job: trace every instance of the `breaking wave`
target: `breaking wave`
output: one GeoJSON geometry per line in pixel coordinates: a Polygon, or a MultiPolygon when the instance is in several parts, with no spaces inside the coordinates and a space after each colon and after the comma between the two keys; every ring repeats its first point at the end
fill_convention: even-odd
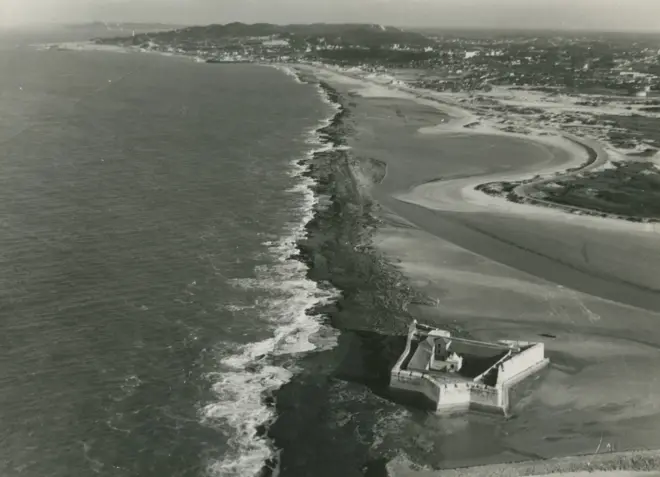
{"type": "Polygon", "coordinates": [[[341,108],[330,101],[323,89],[319,88],[324,101],[331,104],[336,112],[311,131],[307,141],[313,148],[303,160],[297,159],[291,162],[290,174],[297,183],[286,192],[300,197],[300,206],[286,236],[278,240],[264,243],[273,264],[256,268],[256,278],[234,280],[233,285],[263,292],[268,297],[257,306],[262,318],[272,329],[272,336],[261,341],[238,346],[227,343],[217,371],[208,375],[213,385],[216,400],[202,409],[202,420],[209,425],[218,424],[220,428],[230,426],[229,450],[222,459],[211,463],[208,470],[211,476],[240,477],[259,475],[267,467],[272,475],[277,475],[277,452],[266,437],[264,432],[277,416],[270,395],[289,381],[295,372],[295,364],[279,365],[276,358],[332,348],[336,345],[337,332],[322,323],[322,317],[314,313],[315,307],[335,301],[339,293],[330,286],[322,287],[307,278],[308,266],[294,257],[298,254],[297,243],[307,235],[307,224],[313,219],[318,200],[314,191],[315,181],[305,174],[314,155],[334,148],[321,131],[330,125],[341,108]]]}

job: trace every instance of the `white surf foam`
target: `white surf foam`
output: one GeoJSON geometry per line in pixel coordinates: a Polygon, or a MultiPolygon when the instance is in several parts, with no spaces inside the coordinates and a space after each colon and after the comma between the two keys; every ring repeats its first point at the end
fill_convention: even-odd
{"type": "Polygon", "coordinates": [[[226,304],[228,305],[223,305],[221,308],[227,311],[234,313],[241,312],[247,310],[251,310],[255,309],[257,305],[256,304],[250,305],[249,305],[248,305],[226,304]]]}
{"type": "Polygon", "coordinates": [[[304,83],[300,78],[298,74],[292,67],[284,65],[278,64],[271,64],[273,65],[268,65],[278,70],[291,77],[296,82],[300,84],[304,84],[304,83]]]}
{"type": "MultiPolygon", "coordinates": [[[[267,291],[268,297],[262,307],[265,321],[273,327],[273,335],[267,339],[239,347],[221,359],[219,372],[210,375],[217,400],[202,409],[203,420],[210,424],[218,423],[222,426],[228,426],[233,430],[229,442],[230,449],[222,459],[209,465],[209,475],[226,477],[253,476],[260,472],[265,462],[273,457],[276,451],[265,438],[258,435],[259,426],[271,424],[275,417],[275,410],[263,403],[263,394],[278,389],[290,380],[296,370],[273,365],[269,358],[333,348],[336,344],[337,332],[321,323],[322,317],[310,315],[310,310],[316,306],[331,302],[338,297],[338,292],[330,287],[323,289],[306,277],[308,269],[304,263],[290,258],[298,252],[297,243],[306,236],[306,226],[313,217],[318,200],[314,192],[315,181],[303,175],[307,168],[305,162],[298,159],[291,163],[291,175],[299,181],[287,192],[299,196],[300,204],[296,220],[287,236],[279,240],[265,243],[275,261],[274,265],[256,267],[256,278],[233,281],[236,286],[267,291]]],[[[330,150],[333,146],[323,144],[319,130],[333,122],[332,118],[322,121],[308,141],[318,147],[308,153],[309,160],[315,152],[330,150]]]]}
{"type": "MultiPolygon", "coordinates": [[[[335,114],[340,111],[342,107],[337,103],[332,100],[325,89],[319,84],[317,84],[317,88],[318,92],[321,97],[323,102],[333,108],[335,112],[335,114]]],[[[330,124],[334,118],[334,114],[329,120],[328,124],[330,124]]]]}

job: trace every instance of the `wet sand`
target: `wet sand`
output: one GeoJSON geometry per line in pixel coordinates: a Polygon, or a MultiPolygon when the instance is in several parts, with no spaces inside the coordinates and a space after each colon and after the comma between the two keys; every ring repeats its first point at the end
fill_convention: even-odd
{"type": "Polygon", "coordinates": [[[657,251],[660,236],[652,226],[565,214],[529,206],[503,205],[466,188],[466,183],[487,182],[498,176],[567,167],[579,160],[569,149],[503,135],[465,134],[423,134],[418,131],[447,120],[435,107],[380,87],[362,87],[358,82],[320,73],[324,80],[349,98],[353,133],[348,140],[355,158],[382,160],[388,168],[384,179],[370,188],[373,196],[381,206],[385,224],[374,237],[379,249],[393,259],[417,289],[429,296],[436,305],[414,305],[413,314],[427,321],[458,326],[476,337],[545,340],[552,366],[538,379],[525,385],[511,420],[494,420],[480,416],[429,417],[422,426],[400,423],[398,432],[423,432],[419,445],[428,451],[432,467],[452,467],[592,453],[602,439],[619,451],[660,447],[660,416],[656,397],[660,394],[660,375],[655,365],[660,357],[660,273],[660,255],[657,251]]]}

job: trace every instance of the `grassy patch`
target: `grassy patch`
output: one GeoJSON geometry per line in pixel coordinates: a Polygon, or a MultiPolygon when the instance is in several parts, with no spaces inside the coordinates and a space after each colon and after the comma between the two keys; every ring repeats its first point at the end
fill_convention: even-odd
{"type": "Polygon", "coordinates": [[[631,162],[633,163],[617,164],[615,168],[564,181],[555,182],[553,186],[540,188],[547,200],[560,204],[594,210],[605,213],[635,217],[660,219],[660,171],[650,162],[631,162]]]}
{"type": "Polygon", "coordinates": [[[608,123],[618,128],[626,130],[626,134],[619,131],[612,131],[609,133],[610,139],[616,144],[621,143],[622,147],[625,147],[626,143],[634,143],[630,140],[637,141],[645,140],[655,147],[660,147],[660,118],[648,117],[634,114],[630,116],[607,115],[599,117],[599,121],[603,123],[608,123]]]}

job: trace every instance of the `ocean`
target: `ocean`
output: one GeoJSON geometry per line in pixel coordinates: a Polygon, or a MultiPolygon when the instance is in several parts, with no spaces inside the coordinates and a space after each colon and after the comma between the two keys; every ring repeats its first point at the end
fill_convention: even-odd
{"type": "Polygon", "coordinates": [[[0,48],[0,437],[0,474],[4,476],[256,476],[268,461],[277,468],[277,448],[265,430],[277,417],[273,394],[297,372],[297,357],[335,348],[337,336],[317,307],[333,303],[340,294],[331,284],[308,279],[309,269],[297,251],[318,200],[314,180],[306,171],[315,150],[329,151],[332,147],[319,131],[337,112],[318,85],[305,84],[273,68],[247,65],[206,65],[175,57],[83,51],[44,51],[7,44],[0,48]]]}

